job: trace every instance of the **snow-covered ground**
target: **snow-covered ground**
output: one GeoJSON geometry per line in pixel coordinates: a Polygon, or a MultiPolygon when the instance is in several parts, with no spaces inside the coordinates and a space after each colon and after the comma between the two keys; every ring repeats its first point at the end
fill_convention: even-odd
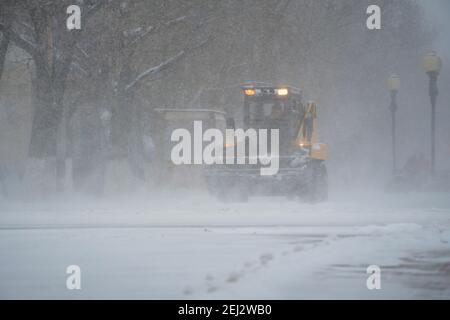
{"type": "Polygon", "coordinates": [[[100,200],[67,198],[38,204],[34,202],[0,202],[0,298],[45,298],[80,299],[86,298],[191,299],[286,299],[332,298],[336,299],[359,298],[367,299],[394,298],[450,298],[450,194],[353,194],[334,196],[329,202],[315,205],[288,201],[283,198],[255,198],[244,204],[218,203],[204,194],[139,196],[100,200]],[[66,268],[70,265],[80,265],[82,274],[82,289],[77,291],[66,290],[66,268]],[[371,265],[378,265],[381,269],[381,290],[368,290],[366,268],[371,265]]]}

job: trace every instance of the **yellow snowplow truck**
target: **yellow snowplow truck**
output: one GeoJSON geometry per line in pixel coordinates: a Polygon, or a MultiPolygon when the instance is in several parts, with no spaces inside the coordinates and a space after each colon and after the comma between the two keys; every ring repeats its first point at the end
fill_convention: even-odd
{"type": "MultiPolygon", "coordinates": [[[[310,202],[317,202],[326,201],[328,194],[327,170],[325,164],[327,149],[326,145],[317,141],[317,108],[313,100],[303,104],[301,90],[287,86],[283,87],[246,85],[241,88],[244,99],[244,104],[240,114],[241,119],[227,118],[227,129],[236,129],[235,123],[243,124],[243,130],[253,129],[257,130],[262,129],[272,130],[278,128],[279,135],[278,170],[276,174],[268,176],[261,175],[261,164],[226,164],[209,166],[205,168],[206,183],[211,194],[224,201],[245,201],[251,196],[285,196],[289,198],[297,198],[310,202]]],[[[228,141],[224,147],[224,154],[228,154],[227,148],[236,148],[235,144],[228,141]]],[[[229,154],[237,154],[236,151],[229,154]]]]}

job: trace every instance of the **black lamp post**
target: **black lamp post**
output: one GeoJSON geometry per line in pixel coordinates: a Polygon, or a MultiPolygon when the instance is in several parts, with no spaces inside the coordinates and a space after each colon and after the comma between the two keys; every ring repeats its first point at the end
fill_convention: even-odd
{"type": "Polygon", "coordinates": [[[439,93],[437,83],[438,77],[442,66],[442,62],[440,57],[435,52],[431,52],[425,56],[424,61],[424,66],[425,70],[429,77],[429,93],[431,104],[431,174],[434,175],[435,174],[436,154],[436,143],[435,145],[436,128],[435,124],[436,118],[436,104],[438,93],[439,93]]]}
{"type": "Polygon", "coordinates": [[[398,107],[396,99],[398,91],[400,88],[400,78],[396,75],[391,75],[388,79],[387,83],[390,93],[391,101],[390,106],[390,110],[392,114],[392,147],[393,167],[393,171],[394,175],[397,171],[397,165],[396,152],[396,112],[398,107]]]}

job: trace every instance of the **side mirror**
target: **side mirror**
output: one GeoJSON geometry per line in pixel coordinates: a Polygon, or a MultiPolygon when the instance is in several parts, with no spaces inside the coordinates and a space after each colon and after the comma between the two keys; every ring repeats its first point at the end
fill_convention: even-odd
{"type": "Polygon", "coordinates": [[[226,118],[226,128],[229,129],[235,129],[235,122],[234,118],[226,118]]]}

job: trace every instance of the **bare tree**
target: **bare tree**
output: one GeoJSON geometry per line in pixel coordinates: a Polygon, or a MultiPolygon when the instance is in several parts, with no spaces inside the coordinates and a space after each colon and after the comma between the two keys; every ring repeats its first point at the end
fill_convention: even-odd
{"type": "Polygon", "coordinates": [[[93,92],[87,97],[92,97],[94,105],[101,105],[111,113],[111,151],[107,157],[111,159],[124,159],[131,163],[131,167],[136,176],[142,177],[139,161],[136,160],[142,152],[142,110],[149,107],[142,105],[142,93],[154,82],[173,72],[181,62],[194,55],[211,42],[211,37],[205,29],[205,25],[211,17],[211,12],[214,5],[207,1],[162,1],[118,1],[110,3],[96,22],[96,29],[89,33],[89,37],[77,45],[72,66],[74,80],[79,84],[87,83],[88,88],[80,86],[81,92],[93,92]]]}
{"type": "Polygon", "coordinates": [[[7,51],[10,43],[10,39],[8,34],[5,32],[5,28],[8,28],[10,24],[10,17],[8,13],[7,6],[7,2],[4,2],[0,3],[0,80],[2,77],[7,51]]]}
{"type": "MultiPolygon", "coordinates": [[[[2,23],[1,28],[6,37],[16,45],[25,51],[33,58],[35,70],[34,79],[34,109],[33,126],[30,147],[30,156],[40,158],[55,156],[57,152],[57,133],[63,114],[63,101],[66,82],[73,56],[74,49],[82,34],[82,31],[76,30],[69,31],[65,26],[67,16],[66,11],[70,1],[49,1],[23,0],[10,4],[10,24],[2,23]]],[[[85,22],[105,1],[95,1],[83,2],[84,18],[85,22]]]]}

